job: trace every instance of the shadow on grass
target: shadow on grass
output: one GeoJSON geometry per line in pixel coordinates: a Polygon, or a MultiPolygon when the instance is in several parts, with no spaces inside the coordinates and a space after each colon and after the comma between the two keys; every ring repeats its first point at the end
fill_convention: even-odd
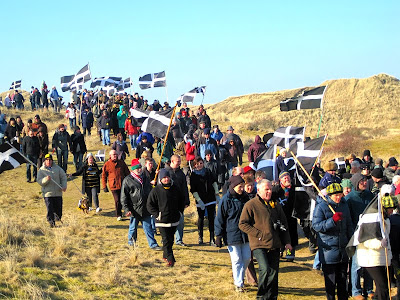
{"type": "Polygon", "coordinates": [[[298,296],[309,296],[322,297],[326,296],[325,289],[323,288],[302,288],[284,287],[279,287],[279,294],[283,295],[298,296]]]}
{"type": "Polygon", "coordinates": [[[180,249],[185,250],[198,252],[215,253],[229,253],[227,249],[228,248],[218,248],[211,246],[203,245],[205,246],[200,246],[197,244],[188,244],[187,243],[188,247],[180,247],[175,249],[180,249]],[[205,248],[202,247],[207,247],[207,249],[205,248]]]}

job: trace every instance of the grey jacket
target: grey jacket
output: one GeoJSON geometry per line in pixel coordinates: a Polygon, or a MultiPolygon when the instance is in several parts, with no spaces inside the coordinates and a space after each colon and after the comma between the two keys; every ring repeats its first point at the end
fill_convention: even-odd
{"type": "Polygon", "coordinates": [[[50,169],[46,168],[44,164],[42,166],[39,170],[37,176],[37,181],[42,187],[42,191],[43,197],[62,197],[62,190],[55,184],[57,183],[63,188],[67,188],[67,178],[66,174],[63,169],[54,163],[50,169]],[[47,179],[47,176],[50,176],[55,182],[47,179]]]}

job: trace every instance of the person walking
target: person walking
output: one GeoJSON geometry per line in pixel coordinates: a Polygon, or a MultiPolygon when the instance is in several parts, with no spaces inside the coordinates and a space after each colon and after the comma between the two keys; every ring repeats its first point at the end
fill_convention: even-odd
{"type": "Polygon", "coordinates": [[[75,166],[76,170],[80,169],[82,165],[83,159],[84,154],[87,152],[87,149],[84,137],[81,133],[79,126],[75,126],[74,131],[74,132],[71,137],[71,152],[73,155],[73,162],[75,166]]]}
{"type": "Polygon", "coordinates": [[[39,169],[38,173],[37,182],[41,185],[42,189],[42,194],[44,198],[47,210],[47,214],[46,218],[50,225],[50,227],[55,227],[56,221],[61,221],[62,215],[62,210],[63,202],[62,193],[66,191],[67,187],[67,178],[66,174],[62,168],[57,165],[53,164],[53,158],[51,154],[45,154],[45,160],[43,166],[39,169]]]}
{"type": "Polygon", "coordinates": [[[102,185],[104,192],[108,192],[107,181],[114,199],[117,221],[122,221],[122,207],[120,199],[122,183],[123,179],[130,174],[129,170],[125,162],[121,160],[119,160],[117,154],[115,150],[111,150],[109,154],[111,158],[104,164],[102,172],[102,185]]]}
{"type": "Polygon", "coordinates": [[[56,150],[57,154],[57,159],[58,165],[65,171],[63,172],[67,172],[68,154],[70,148],[71,150],[71,139],[69,134],[66,130],[64,124],[60,124],[53,137],[52,142],[52,146],[54,153],[56,150]]]}
{"type": "Polygon", "coordinates": [[[31,165],[33,168],[33,182],[36,182],[37,178],[37,166],[35,165],[38,159],[39,154],[40,150],[39,140],[38,137],[34,136],[32,128],[28,131],[28,135],[23,138],[22,145],[22,152],[30,161],[34,163],[33,165],[27,162],[26,167],[27,167],[26,174],[27,182],[31,182],[31,165]]]}

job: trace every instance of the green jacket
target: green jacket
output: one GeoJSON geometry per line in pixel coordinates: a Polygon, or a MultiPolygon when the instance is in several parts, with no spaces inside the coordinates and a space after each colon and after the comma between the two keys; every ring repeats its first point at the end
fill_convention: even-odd
{"type": "Polygon", "coordinates": [[[120,110],[117,114],[118,124],[119,128],[125,128],[125,122],[128,117],[128,112],[124,111],[123,113],[122,109],[124,108],[121,104],[120,109],[120,110]]]}

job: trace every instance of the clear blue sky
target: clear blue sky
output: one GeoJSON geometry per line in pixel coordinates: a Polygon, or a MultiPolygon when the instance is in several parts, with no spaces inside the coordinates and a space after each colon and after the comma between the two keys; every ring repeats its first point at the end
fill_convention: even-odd
{"type": "MultiPolygon", "coordinates": [[[[41,81],[45,79],[49,86],[56,85],[60,92],[60,76],[74,74],[89,61],[93,77],[108,76],[132,77],[134,84],[134,89],[151,101],[156,98],[165,101],[165,88],[157,88],[141,91],[138,86],[138,79],[141,75],[166,70],[169,101],[174,102],[179,95],[199,85],[207,85],[204,103],[215,103],[231,96],[318,85],[326,79],[367,77],[383,72],[400,78],[399,48],[400,6],[399,1],[270,1],[78,1],[25,1],[1,1],[0,8],[2,15],[0,33],[2,38],[0,68],[0,91],[7,91],[12,81],[22,79],[22,88],[28,90],[31,86],[40,87],[41,81]]],[[[202,98],[198,95],[194,104],[199,104],[202,98]]]]}

